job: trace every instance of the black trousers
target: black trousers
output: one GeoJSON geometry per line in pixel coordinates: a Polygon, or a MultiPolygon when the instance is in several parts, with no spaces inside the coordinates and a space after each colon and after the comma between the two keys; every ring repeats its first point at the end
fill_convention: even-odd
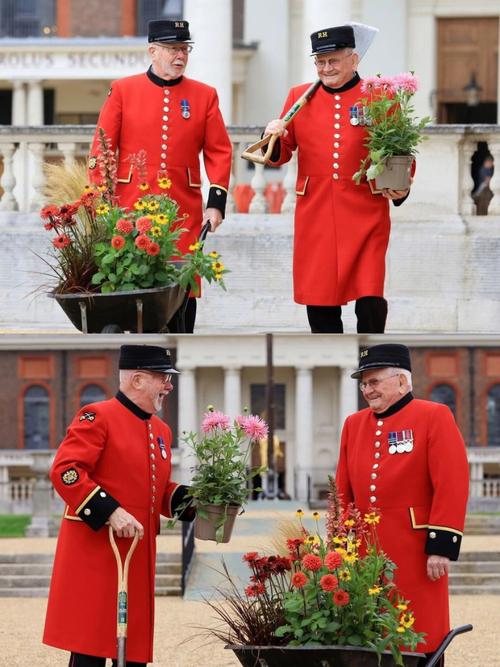
{"type": "MultiPolygon", "coordinates": [[[[387,301],[381,297],[366,296],[357,300],[355,306],[355,311],[357,318],[357,333],[384,333],[387,314],[387,301]]],[[[307,305],[307,314],[312,333],[343,333],[343,325],[341,317],[342,311],[341,306],[315,306],[307,305]]]]}
{"type": "MultiPolygon", "coordinates": [[[[106,658],[98,657],[75,653],[71,653],[70,659],[68,667],[105,667],[106,663],[106,658]]],[[[127,667],[146,667],[146,663],[131,662],[127,661],[126,664],[127,667]]],[[[112,663],[113,667],[116,667],[117,662],[113,659],[112,663]]]]}
{"type": "Polygon", "coordinates": [[[168,329],[170,333],[193,333],[194,329],[197,309],[197,299],[193,297],[190,297],[187,302],[184,313],[184,324],[182,321],[182,310],[185,306],[184,302],[180,309],[176,312],[168,323],[168,329]]]}

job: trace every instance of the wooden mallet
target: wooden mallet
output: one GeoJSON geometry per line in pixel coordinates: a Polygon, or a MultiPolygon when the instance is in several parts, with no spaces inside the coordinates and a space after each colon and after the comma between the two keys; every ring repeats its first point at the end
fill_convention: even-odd
{"type": "MultiPolygon", "coordinates": [[[[264,164],[268,163],[271,157],[275,143],[279,135],[272,134],[268,134],[259,141],[249,146],[241,155],[242,158],[255,163],[264,164]],[[261,154],[261,149],[267,145],[266,154],[261,154]]],[[[319,79],[314,82],[292,106],[286,113],[282,119],[286,127],[300,110],[312,97],[322,82],[319,79]]]]}
{"type": "Polygon", "coordinates": [[[119,550],[116,543],[112,527],[109,524],[109,539],[116,559],[118,575],[117,616],[117,667],[126,667],[126,647],[127,635],[128,613],[128,578],[129,564],[138,542],[139,538],[138,532],[136,533],[127,553],[124,565],[122,562],[119,550]]]}

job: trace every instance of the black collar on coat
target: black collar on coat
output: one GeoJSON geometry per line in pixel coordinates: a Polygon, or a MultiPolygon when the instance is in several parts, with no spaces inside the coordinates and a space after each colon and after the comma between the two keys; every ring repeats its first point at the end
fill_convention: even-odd
{"type": "Polygon", "coordinates": [[[127,397],[124,393],[119,390],[115,396],[118,401],[125,407],[133,413],[134,415],[143,420],[147,420],[151,418],[151,414],[144,411],[127,397]]]}
{"type": "Polygon", "coordinates": [[[335,94],[349,90],[357,85],[361,81],[359,74],[355,71],[353,78],[346,83],[342,86],[338,88],[333,88],[329,87],[322,83],[322,87],[327,93],[331,94],[335,94]]]}
{"type": "Polygon", "coordinates": [[[150,66],[146,73],[151,82],[157,85],[162,87],[167,86],[173,86],[178,84],[183,80],[183,75],[175,79],[170,80],[166,80],[158,76],[152,71],[152,67],[150,66]]]}
{"type": "Polygon", "coordinates": [[[374,415],[377,419],[382,418],[388,417],[398,412],[409,403],[414,399],[414,398],[411,392],[409,392],[398,401],[389,407],[388,409],[381,413],[374,413],[374,415]]]}

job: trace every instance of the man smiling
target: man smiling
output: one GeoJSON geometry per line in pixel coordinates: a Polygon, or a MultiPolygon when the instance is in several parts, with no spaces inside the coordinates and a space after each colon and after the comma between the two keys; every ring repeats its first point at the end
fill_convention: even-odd
{"type": "Polygon", "coordinates": [[[369,407],[348,417],[343,428],[340,455],[337,470],[337,485],[345,505],[353,501],[362,514],[377,508],[382,515],[377,531],[381,548],[396,564],[395,582],[404,598],[409,599],[411,608],[415,615],[415,631],[426,633],[425,644],[417,646],[420,651],[433,652],[449,630],[448,579],[450,561],[458,558],[463,531],[468,493],[468,466],[464,442],[450,410],[442,404],[416,399],[412,395],[411,362],[408,347],[396,344],[381,344],[362,351],[358,369],[351,377],[361,379],[360,388],[369,407]]]}
{"type": "MultiPolygon", "coordinates": [[[[171,518],[185,498],[186,488],[171,481],[171,431],[167,424],[153,414],[161,409],[164,400],[172,390],[171,375],[177,372],[171,363],[168,349],[144,345],[123,345],[120,354],[120,389],[115,398],[85,406],[78,412],[57,452],[50,475],[54,487],[66,504],[59,535],[49,596],[43,643],[72,652],[68,667],[104,667],[106,658],[116,658],[116,635],[117,577],[116,562],[109,542],[107,522],[119,538],[132,538],[137,533],[141,539],[131,560],[129,576],[129,615],[127,653],[127,665],[141,667],[152,661],[153,641],[156,540],[161,513],[171,518]]],[[[123,561],[131,542],[118,540],[123,561]]],[[[180,519],[192,521],[193,513],[186,510],[180,519]]]]}
{"type": "MultiPolygon", "coordinates": [[[[388,199],[400,205],[409,191],[383,190],[383,196],[373,195],[366,180],[358,186],[351,179],[368,152],[365,144],[367,137],[361,87],[362,82],[357,72],[359,62],[368,48],[377,30],[359,23],[318,30],[311,35],[312,55],[321,85],[307,104],[285,129],[283,119],[275,119],[266,126],[265,133],[279,136],[269,164],[281,165],[289,161],[296,148],[298,156],[297,195],[294,237],[293,277],[295,302],[305,305],[312,333],[342,333],[341,305],[356,300],[357,329],[358,333],[384,333],[388,306],[384,298],[385,258],[389,238],[390,224],[388,199]]],[[[291,89],[282,111],[282,117],[310,85],[303,84],[291,89]]]]}
{"type": "MultiPolygon", "coordinates": [[[[219,108],[217,92],[214,88],[184,76],[193,46],[188,21],[153,20],[148,23],[148,54],[152,63],[147,72],[114,82],[100,113],[88,163],[89,177],[95,184],[102,181],[98,158],[101,151],[99,130],[103,129],[111,144],[111,150],[118,154],[116,195],[120,206],[129,208],[144,194],[168,194],[179,204],[180,225],[184,230],[178,245],[182,253],[188,252],[189,246],[197,241],[203,221],[209,221],[212,232],[220,225],[224,217],[231,166],[232,146],[219,108]],[[203,154],[205,168],[210,185],[205,212],[202,206],[199,154],[203,154]],[[142,150],[146,151],[147,164],[142,172],[129,158],[142,150]]],[[[193,332],[196,312],[196,301],[193,297],[189,302],[186,315],[186,332],[193,332]]],[[[169,323],[169,331],[178,331],[178,320],[169,323]]]]}

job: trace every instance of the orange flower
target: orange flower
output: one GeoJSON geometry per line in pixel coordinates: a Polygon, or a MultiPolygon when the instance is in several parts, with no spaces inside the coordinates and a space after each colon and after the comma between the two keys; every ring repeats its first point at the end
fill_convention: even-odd
{"type": "Polygon", "coordinates": [[[112,238],[111,243],[112,247],[117,250],[120,250],[125,245],[125,241],[124,237],[120,235],[117,235],[112,238]]]}
{"type": "Polygon", "coordinates": [[[338,585],[338,581],[337,577],[331,574],[323,575],[320,580],[320,584],[321,588],[325,591],[329,591],[334,592],[338,585]]]}
{"type": "Polygon", "coordinates": [[[291,581],[292,586],[299,589],[304,587],[306,584],[308,580],[305,574],[301,571],[297,572],[292,576],[291,581]]]}

